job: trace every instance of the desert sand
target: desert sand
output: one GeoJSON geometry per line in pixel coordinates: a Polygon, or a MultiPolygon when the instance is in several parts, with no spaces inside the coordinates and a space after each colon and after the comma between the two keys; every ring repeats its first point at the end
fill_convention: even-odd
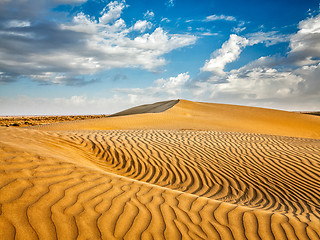
{"type": "Polygon", "coordinates": [[[276,110],[220,104],[201,103],[179,100],[136,107],[105,118],[67,122],[24,128],[0,128],[0,239],[286,239],[320,239],[320,117],[276,110]]]}
{"type": "Polygon", "coordinates": [[[164,108],[158,103],[144,106],[144,108],[138,107],[123,111],[124,115],[116,114],[110,116],[112,117],[73,122],[65,122],[57,124],[52,124],[35,126],[35,129],[48,130],[121,130],[138,129],[173,130],[177,129],[184,130],[208,130],[264,134],[286,136],[320,139],[320,118],[316,116],[296,113],[283,111],[260,108],[231,105],[194,102],[183,100],[178,101],[163,102],[164,108]],[[171,108],[167,108],[171,104],[171,108]],[[149,113],[145,109],[150,111],[149,113]]]}

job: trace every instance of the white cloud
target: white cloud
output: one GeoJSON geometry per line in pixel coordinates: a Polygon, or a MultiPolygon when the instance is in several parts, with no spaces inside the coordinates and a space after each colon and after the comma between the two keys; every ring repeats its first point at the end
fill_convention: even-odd
{"type": "Polygon", "coordinates": [[[207,22],[212,21],[222,20],[229,21],[236,21],[236,18],[232,16],[220,15],[209,15],[211,16],[207,16],[203,21],[207,22]]]}
{"type": "Polygon", "coordinates": [[[250,45],[254,45],[260,43],[264,43],[267,47],[273,45],[283,42],[289,42],[290,38],[290,35],[280,34],[280,33],[276,31],[273,31],[269,32],[259,32],[248,34],[246,36],[250,42],[250,45]]]}
{"type": "Polygon", "coordinates": [[[186,73],[180,73],[177,77],[171,77],[167,79],[162,79],[164,78],[159,79],[154,82],[153,86],[144,88],[128,88],[130,89],[122,88],[114,89],[115,92],[125,94],[126,97],[129,97],[130,103],[135,104],[140,104],[148,102],[158,101],[163,100],[181,98],[183,95],[183,90],[186,84],[190,78],[190,76],[187,71],[186,73]]]}
{"type": "Polygon", "coordinates": [[[162,17],[161,22],[164,22],[169,23],[170,21],[171,20],[167,18],[163,18],[162,17]]]}
{"type": "Polygon", "coordinates": [[[106,24],[119,18],[120,18],[122,11],[126,6],[124,2],[112,1],[99,13],[102,15],[99,19],[99,23],[104,24],[106,24]]]}
{"type": "Polygon", "coordinates": [[[234,27],[232,30],[232,32],[234,32],[238,34],[243,31],[246,30],[246,27],[234,27]]]}
{"type": "Polygon", "coordinates": [[[155,81],[156,87],[153,89],[157,92],[165,92],[169,95],[173,97],[179,97],[182,91],[183,86],[186,84],[190,77],[188,73],[189,72],[185,73],[182,73],[180,74],[176,77],[171,77],[168,79],[164,79],[162,78],[155,81]]]}
{"type": "Polygon", "coordinates": [[[198,37],[187,34],[170,34],[160,27],[155,29],[149,33],[142,33],[147,29],[152,28],[152,24],[145,20],[138,21],[132,26],[127,26],[125,22],[121,17],[121,13],[126,6],[124,1],[115,1],[109,3],[103,10],[100,17],[96,18],[80,12],[69,22],[62,24],[53,23],[42,25],[33,26],[22,31],[10,30],[0,30],[0,47],[2,54],[0,58],[0,70],[5,73],[0,76],[0,82],[9,82],[21,76],[29,77],[37,81],[47,83],[75,85],[78,80],[80,84],[87,84],[95,80],[84,81],[80,75],[86,75],[86,79],[100,71],[113,68],[140,68],[155,71],[167,63],[163,55],[173,50],[194,44],[198,37]],[[140,31],[136,34],[129,34],[134,30],[140,31]]]}
{"type": "Polygon", "coordinates": [[[248,70],[261,67],[264,68],[278,68],[280,64],[281,66],[285,60],[285,58],[284,57],[274,56],[263,56],[265,57],[261,57],[255,60],[250,62],[241,68],[241,69],[246,70],[248,70]]]}
{"type": "MultiPolygon", "coordinates": [[[[246,47],[255,45],[259,43],[263,43],[267,46],[271,46],[280,42],[288,42],[291,36],[280,34],[275,31],[271,32],[260,32],[248,34],[247,33],[246,37],[241,37],[235,34],[231,34],[229,40],[224,43],[221,48],[215,51],[211,55],[211,59],[207,60],[205,64],[201,70],[206,72],[210,72],[214,75],[222,76],[226,74],[224,71],[226,64],[230,63],[238,59],[242,51],[246,47]]],[[[266,61],[266,58],[262,58],[258,61],[254,61],[255,64],[261,64],[261,61],[266,61]]],[[[272,62],[276,59],[272,58],[272,62]]]]}
{"type": "Polygon", "coordinates": [[[19,20],[11,20],[7,22],[6,27],[7,28],[18,28],[29,27],[31,25],[29,21],[19,20]]]}
{"type": "Polygon", "coordinates": [[[239,96],[244,99],[259,99],[278,98],[282,98],[298,94],[298,89],[299,83],[303,82],[303,79],[291,72],[280,72],[275,69],[269,68],[263,68],[255,68],[248,70],[244,70],[240,69],[231,71],[227,78],[226,77],[226,82],[212,85],[211,97],[221,96],[222,94],[225,98],[227,95],[232,96],[239,96]]]}
{"type": "Polygon", "coordinates": [[[299,29],[296,34],[288,35],[281,34],[275,31],[269,32],[262,32],[247,34],[245,38],[239,37],[235,35],[223,44],[221,48],[214,52],[210,60],[208,60],[202,70],[208,71],[210,75],[201,80],[194,81],[190,89],[194,97],[199,100],[225,102],[275,108],[279,108],[291,110],[320,110],[320,83],[319,79],[320,73],[320,15],[303,20],[299,24],[299,29]],[[290,42],[290,50],[286,57],[272,56],[265,56],[253,61],[238,69],[234,69],[228,72],[223,71],[225,64],[236,60],[244,47],[262,43],[268,46],[281,42],[290,42]],[[295,63],[298,67],[293,67],[291,63],[295,63]]]}
{"type": "MultiPolygon", "coordinates": [[[[294,70],[294,73],[302,77],[304,80],[303,84],[300,87],[301,92],[305,95],[312,96],[319,100],[320,98],[320,83],[319,79],[320,73],[320,63],[318,64],[307,66],[303,66],[294,70]]],[[[320,101],[317,102],[320,103],[320,101]]]]}
{"type": "MultiPolygon", "coordinates": [[[[161,27],[157,27],[152,34],[147,33],[141,36],[134,38],[132,42],[129,43],[131,43],[133,47],[144,49],[149,51],[151,50],[155,52],[153,54],[159,55],[157,54],[163,54],[169,52],[174,49],[181,47],[186,46],[193,44],[196,40],[196,37],[192,35],[186,35],[174,34],[170,35],[165,32],[161,27]]],[[[152,52],[147,52],[150,53],[152,52]]]]}
{"type": "Polygon", "coordinates": [[[242,51],[243,48],[247,46],[249,42],[246,38],[240,37],[234,34],[231,34],[229,40],[224,43],[221,48],[215,51],[212,55],[211,59],[206,61],[204,67],[200,70],[210,72],[214,74],[220,75],[224,75],[225,74],[224,69],[225,65],[232,62],[237,59],[242,51]]]}
{"type": "Polygon", "coordinates": [[[134,30],[142,32],[145,32],[146,30],[147,29],[151,29],[152,27],[152,23],[148,21],[144,20],[139,20],[134,24],[133,29],[134,30]]]}
{"type": "MultiPolygon", "coordinates": [[[[320,110],[320,84],[319,80],[320,70],[320,65],[304,66],[294,70],[288,68],[287,70],[255,65],[251,63],[241,68],[233,70],[227,73],[220,82],[204,81],[199,81],[193,82],[191,87],[189,88],[192,93],[194,99],[201,101],[205,101],[238,104],[282,109],[287,110],[295,110],[299,111],[306,110],[320,110]]],[[[272,61],[270,59],[265,62],[272,61]]]]}
{"type": "Polygon", "coordinates": [[[214,33],[209,30],[210,29],[206,29],[203,27],[199,27],[195,29],[200,32],[197,34],[199,34],[203,36],[215,36],[219,35],[218,33],[214,33]]]}
{"type": "Polygon", "coordinates": [[[152,11],[146,10],[148,11],[144,14],[144,18],[149,19],[153,19],[155,15],[153,11],[152,11]]]}
{"type": "Polygon", "coordinates": [[[320,14],[318,15],[304,20],[299,23],[299,31],[295,34],[291,36],[290,42],[290,46],[291,50],[288,55],[288,60],[300,66],[314,64],[316,64],[320,62],[319,56],[320,58],[320,14]]]}
{"type": "MultiPolygon", "coordinates": [[[[190,35],[169,34],[160,27],[156,28],[151,34],[147,33],[136,37],[132,39],[127,36],[129,30],[122,19],[118,19],[114,24],[104,25],[99,22],[90,20],[88,16],[81,15],[76,17],[74,23],[68,26],[64,26],[65,29],[69,29],[76,31],[93,34],[88,40],[85,47],[87,51],[92,52],[92,56],[89,58],[74,58],[79,60],[83,68],[87,69],[92,73],[101,69],[116,67],[139,67],[151,70],[165,64],[165,60],[160,56],[177,48],[178,48],[190,45],[195,43],[197,37],[190,35]],[[96,51],[97,55],[93,55],[96,51]]],[[[141,31],[152,26],[146,21],[140,21],[135,24],[133,28],[141,31]]],[[[72,63],[78,65],[75,61],[72,63]]]]}
{"type": "Polygon", "coordinates": [[[205,32],[202,32],[201,35],[204,36],[216,36],[220,34],[216,33],[213,33],[209,31],[205,32]]]}

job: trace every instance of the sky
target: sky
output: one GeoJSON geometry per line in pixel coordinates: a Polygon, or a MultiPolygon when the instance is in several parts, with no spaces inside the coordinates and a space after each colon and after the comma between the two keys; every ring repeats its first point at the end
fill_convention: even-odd
{"type": "Polygon", "coordinates": [[[311,0],[270,0],[266,1],[212,0],[119,0],[115,1],[105,0],[0,0],[0,115],[53,115],[88,114],[111,114],[133,106],[160,101],[175,99],[242,105],[294,111],[311,111],[320,110],[320,22],[319,1],[311,0]]]}

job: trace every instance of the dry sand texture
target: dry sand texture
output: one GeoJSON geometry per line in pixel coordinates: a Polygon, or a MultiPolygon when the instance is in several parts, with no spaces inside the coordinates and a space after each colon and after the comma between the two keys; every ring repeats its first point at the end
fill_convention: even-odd
{"type": "Polygon", "coordinates": [[[319,129],[320,121],[318,117],[271,110],[180,101],[167,109],[157,105],[156,113],[142,113],[138,115],[116,116],[111,118],[54,124],[34,129],[0,128],[0,239],[155,239],[320,239],[320,150],[319,129]],[[256,130],[249,123],[245,124],[245,119],[267,125],[256,130]],[[232,110],[238,118],[216,123],[229,118],[232,110]],[[210,115],[210,110],[218,115],[211,116],[212,124],[204,117],[210,115]],[[136,130],[116,130],[122,124],[123,128],[136,127],[136,130]],[[115,130],[105,130],[108,123],[113,123],[115,130]],[[222,131],[234,128],[233,124],[238,124],[239,131],[222,131]],[[148,125],[141,125],[140,120],[144,115],[148,125]],[[278,130],[278,135],[266,135],[278,130]],[[270,115],[257,115],[270,111],[270,115]],[[199,130],[185,130],[192,127],[199,130]],[[272,117],[274,122],[267,124],[272,117]],[[243,112],[251,116],[242,116],[243,112]],[[289,124],[283,124],[286,118],[289,124]]]}

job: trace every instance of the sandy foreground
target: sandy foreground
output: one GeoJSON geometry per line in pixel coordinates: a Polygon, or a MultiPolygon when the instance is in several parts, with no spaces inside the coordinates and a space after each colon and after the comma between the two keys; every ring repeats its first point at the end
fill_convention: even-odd
{"type": "Polygon", "coordinates": [[[201,103],[180,100],[164,102],[135,108],[105,118],[59,123],[27,128],[0,128],[0,239],[320,239],[320,117],[265,109],[217,104],[201,103]]]}

